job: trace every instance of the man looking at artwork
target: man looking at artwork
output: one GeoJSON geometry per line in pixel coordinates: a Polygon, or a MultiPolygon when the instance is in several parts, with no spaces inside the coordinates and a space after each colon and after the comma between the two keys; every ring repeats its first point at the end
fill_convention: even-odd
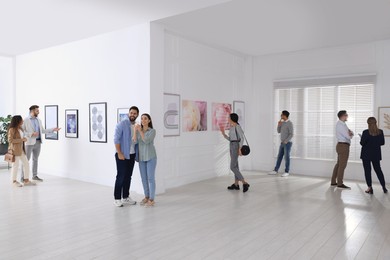
{"type": "Polygon", "coordinates": [[[114,190],[114,205],[118,207],[122,207],[124,203],[132,205],[136,204],[136,201],[133,201],[130,197],[130,187],[132,174],[135,162],[136,154],[136,146],[132,140],[134,133],[135,120],[136,120],[139,114],[139,110],[136,106],[132,106],[129,110],[128,117],[118,123],[115,130],[114,141],[115,146],[116,150],[115,158],[116,160],[117,172],[114,190]]]}
{"type": "Polygon", "coordinates": [[[42,124],[41,120],[38,117],[39,113],[40,113],[38,105],[32,105],[29,109],[30,113],[29,116],[24,119],[23,128],[24,133],[25,131],[25,137],[27,138],[27,142],[25,144],[27,159],[30,160],[32,154],[33,157],[32,160],[32,171],[33,175],[32,179],[38,181],[44,181],[38,175],[38,158],[40,154],[42,141],[42,134],[52,133],[57,130],[57,132],[62,128],[57,128],[45,129],[42,124]]]}

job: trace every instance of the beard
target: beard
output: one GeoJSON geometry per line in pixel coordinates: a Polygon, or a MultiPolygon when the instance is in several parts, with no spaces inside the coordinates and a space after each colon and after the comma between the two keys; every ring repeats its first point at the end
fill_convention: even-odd
{"type": "Polygon", "coordinates": [[[131,122],[135,122],[135,121],[137,117],[133,116],[130,116],[129,118],[131,122]]]}

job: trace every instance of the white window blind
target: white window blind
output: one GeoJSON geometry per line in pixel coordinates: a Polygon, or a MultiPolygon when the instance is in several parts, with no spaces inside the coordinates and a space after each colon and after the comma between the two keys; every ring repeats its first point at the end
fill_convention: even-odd
{"type": "MultiPolygon", "coordinates": [[[[300,81],[299,84],[293,83],[289,85],[286,81],[281,84],[275,84],[275,123],[280,119],[281,110],[288,110],[290,113],[290,119],[294,125],[294,135],[291,156],[296,158],[313,159],[334,160],[336,157],[335,145],[336,147],[335,130],[335,125],[338,119],[336,114],[340,110],[346,110],[349,115],[347,123],[348,127],[356,134],[351,143],[349,160],[354,161],[360,161],[360,137],[357,135],[367,128],[366,118],[374,115],[373,108],[374,85],[372,76],[370,79],[371,83],[367,83],[367,76],[365,76],[363,83],[345,84],[346,80],[340,80],[343,84],[333,84],[319,86],[315,84],[304,86],[304,81],[300,81]]],[[[280,143],[280,136],[276,133],[274,137],[274,154],[277,155],[280,143]]],[[[353,82],[357,82],[360,78],[356,78],[353,82]]],[[[330,82],[335,83],[334,78],[330,82]]],[[[313,84],[313,79],[309,83],[313,84]]],[[[324,83],[324,79],[320,82],[324,83]]]]}

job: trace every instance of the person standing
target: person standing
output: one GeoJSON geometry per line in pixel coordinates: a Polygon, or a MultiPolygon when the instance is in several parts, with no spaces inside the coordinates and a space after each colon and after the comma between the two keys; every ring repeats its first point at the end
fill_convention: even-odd
{"type": "Polygon", "coordinates": [[[128,117],[119,122],[116,126],[114,138],[114,142],[116,151],[115,156],[117,171],[116,179],[114,189],[114,205],[118,207],[122,207],[124,203],[132,205],[136,204],[136,201],[133,201],[130,197],[130,188],[132,175],[135,162],[136,155],[137,149],[135,143],[131,141],[135,133],[134,130],[135,121],[139,114],[139,110],[137,106],[132,106],[129,110],[128,117]]]}
{"type": "Polygon", "coordinates": [[[381,151],[381,146],[385,144],[385,140],[384,135],[382,130],[377,128],[377,121],[375,117],[369,117],[367,120],[368,125],[368,129],[363,131],[360,143],[362,147],[361,150],[361,154],[360,158],[362,159],[365,175],[365,177],[368,188],[365,192],[373,195],[372,181],[371,174],[371,164],[372,164],[382,188],[384,193],[388,192],[387,188],[386,188],[384,175],[381,168],[380,161],[382,160],[381,151]]]}
{"type": "Polygon", "coordinates": [[[285,177],[289,176],[290,162],[290,153],[292,145],[291,139],[292,139],[294,132],[293,123],[289,120],[289,116],[290,114],[288,111],[284,110],[281,114],[281,118],[278,123],[277,127],[277,131],[280,135],[281,144],[280,145],[276,163],[274,170],[269,173],[271,175],[276,175],[278,172],[284,155],[285,163],[285,172],[280,176],[285,177]]]}
{"type": "Polygon", "coordinates": [[[343,183],[344,172],[348,162],[351,140],[355,134],[350,130],[346,124],[348,117],[347,111],[341,109],[337,115],[339,119],[336,124],[336,135],[337,143],[336,147],[337,157],[337,161],[334,167],[333,173],[331,179],[331,186],[336,186],[343,189],[351,189],[343,183]]]}
{"type": "Polygon", "coordinates": [[[139,166],[145,197],[140,204],[146,206],[154,206],[155,202],[155,191],[156,187],[155,178],[155,172],[157,163],[157,159],[156,150],[154,144],[154,140],[156,135],[156,131],[153,127],[152,120],[150,115],[145,113],[141,115],[141,125],[135,125],[135,131],[136,133],[133,138],[133,141],[138,143],[139,149],[139,166]]]}
{"type": "Polygon", "coordinates": [[[15,161],[12,168],[12,179],[14,187],[23,187],[23,185],[17,181],[17,173],[19,168],[19,164],[21,161],[24,170],[22,176],[22,183],[27,186],[28,185],[35,185],[35,182],[30,181],[29,178],[30,169],[25,150],[25,143],[27,139],[24,135],[22,127],[23,123],[23,119],[20,115],[16,115],[12,117],[8,131],[8,141],[10,145],[10,148],[13,152],[15,157],[15,161]]]}
{"type": "Polygon", "coordinates": [[[229,122],[231,126],[229,130],[229,135],[226,135],[224,127],[221,123],[220,130],[225,139],[227,139],[230,143],[229,148],[230,146],[230,155],[231,159],[230,168],[233,172],[235,177],[235,182],[231,185],[226,188],[232,190],[240,190],[239,182],[242,182],[243,186],[243,193],[247,192],[250,186],[245,180],[239,169],[238,158],[241,153],[241,148],[243,144],[244,140],[244,134],[242,129],[238,123],[238,115],[235,113],[231,113],[229,117],[229,122]]]}
{"type": "Polygon", "coordinates": [[[52,133],[55,131],[58,131],[62,128],[57,128],[45,129],[42,124],[41,120],[38,117],[39,113],[40,113],[38,105],[32,105],[29,109],[30,113],[28,117],[24,119],[23,129],[27,138],[26,147],[26,151],[27,159],[30,160],[32,154],[32,171],[33,175],[32,179],[38,181],[44,181],[38,175],[38,159],[40,154],[42,141],[43,137],[42,136],[43,134],[52,133]]]}

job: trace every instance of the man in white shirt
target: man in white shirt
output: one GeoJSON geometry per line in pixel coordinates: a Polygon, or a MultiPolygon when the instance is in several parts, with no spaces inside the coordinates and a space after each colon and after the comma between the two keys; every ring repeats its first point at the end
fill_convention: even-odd
{"type": "Polygon", "coordinates": [[[343,189],[351,189],[343,183],[344,171],[347,165],[349,155],[351,139],[352,139],[354,134],[348,127],[346,123],[348,116],[347,112],[344,110],[342,110],[337,113],[339,119],[336,125],[336,136],[337,140],[336,151],[338,155],[336,164],[334,168],[333,173],[331,180],[331,186],[336,186],[343,189]]]}
{"type": "Polygon", "coordinates": [[[27,136],[27,141],[25,144],[26,150],[26,154],[29,161],[32,153],[33,157],[32,169],[33,175],[33,180],[40,181],[44,181],[37,176],[38,168],[38,158],[40,153],[42,140],[42,134],[51,133],[55,131],[58,131],[62,128],[58,128],[46,129],[44,128],[41,121],[38,117],[39,113],[39,106],[34,105],[29,108],[30,112],[30,115],[24,119],[23,128],[26,138],[27,136]]]}

